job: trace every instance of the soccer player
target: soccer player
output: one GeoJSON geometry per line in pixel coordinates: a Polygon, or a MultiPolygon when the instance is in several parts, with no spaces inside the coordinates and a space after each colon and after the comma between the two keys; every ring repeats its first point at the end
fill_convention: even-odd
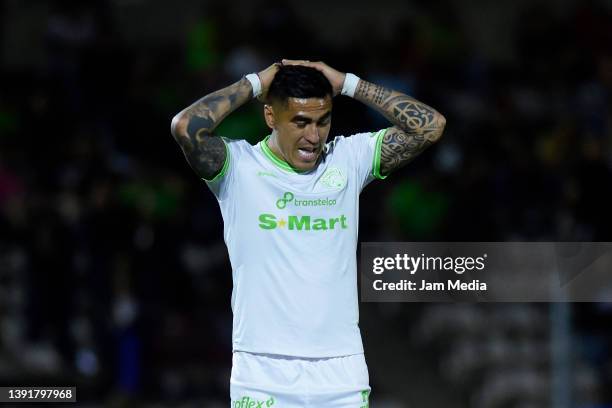
{"type": "Polygon", "coordinates": [[[367,407],[370,392],[369,379],[358,322],[356,250],[357,246],[359,198],[360,191],[373,179],[384,179],[388,174],[407,163],[441,137],[446,119],[433,108],[406,95],[338,71],[321,62],[283,60],[256,74],[249,74],[234,84],[205,96],[175,116],[170,129],[190,165],[207,184],[218,200],[224,222],[224,237],[232,264],[233,362],[230,383],[231,407],[367,407]],[[339,94],[352,97],[383,114],[392,123],[387,129],[328,140],[332,116],[332,99],[339,94]],[[264,118],[272,133],[254,146],[243,140],[233,140],[213,135],[213,131],[226,116],[254,97],[264,100],[264,118]]]}

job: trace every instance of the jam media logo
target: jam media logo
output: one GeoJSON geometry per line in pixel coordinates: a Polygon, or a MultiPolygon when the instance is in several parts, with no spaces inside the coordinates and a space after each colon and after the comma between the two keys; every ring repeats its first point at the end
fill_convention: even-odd
{"type": "Polygon", "coordinates": [[[248,396],[244,396],[240,399],[232,402],[231,406],[234,408],[268,408],[273,406],[275,402],[274,398],[271,396],[266,400],[258,400],[248,396]]]}
{"type": "Polygon", "coordinates": [[[294,195],[290,192],[285,192],[282,198],[281,198],[276,201],[276,205],[278,209],[283,209],[286,207],[287,203],[293,201],[294,199],[294,195]]]}

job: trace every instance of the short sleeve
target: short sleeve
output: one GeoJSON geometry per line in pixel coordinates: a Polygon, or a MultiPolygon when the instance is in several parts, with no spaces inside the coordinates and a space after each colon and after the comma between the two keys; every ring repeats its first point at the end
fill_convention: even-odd
{"type": "Polygon", "coordinates": [[[213,178],[209,180],[203,178],[209,188],[219,201],[225,200],[231,192],[231,186],[235,176],[237,164],[242,153],[247,146],[251,147],[245,140],[235,140],[221,137],[226,147],[226,156],[224,164],[220,172],[213,178]]]}
{"type": "Polygon", "coordinates": [[[375,179],[383,179],[387,178],[380,173],[381,149],[383,138],[388,129],[383,129],[376,132],[360,133],[344,138],[344,143],[347,144],[351,152],[352,158],[355,164],[355,169],[361,184],[361,190],[375,179]]]}

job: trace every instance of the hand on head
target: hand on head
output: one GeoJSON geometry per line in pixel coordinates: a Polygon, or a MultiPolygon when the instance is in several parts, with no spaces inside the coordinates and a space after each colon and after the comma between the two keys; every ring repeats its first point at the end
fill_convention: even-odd
{"type": "Polygon", "coordinates": [[[273,64],[264,70],[259,72],[258,74],[261,84],[262,88],[262,92],[258,99],[263,102],[267,100],[266,99],[269,87],[278,69],[281,64],[277,62],[273,64]]]}
{"type": "Polygon", "coordinates": [[[313,62],[306,60],[292,60],[284,59],[281,61],[282,65],[301,65],[317,69],[319,71],[326,77],[332,86],[334,94],[333,96],[338,95],[341,91],[344,83],[345,77],[345,73],[340,72],[332,68],[323,62],[313,62]]]}

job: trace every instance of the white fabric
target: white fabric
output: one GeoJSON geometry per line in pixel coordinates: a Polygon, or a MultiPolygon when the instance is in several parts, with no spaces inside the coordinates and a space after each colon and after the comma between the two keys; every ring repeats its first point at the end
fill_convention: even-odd
{"type": "Polygon", "coordinates": [[[346,73],[341,94],[346,96],[353,97],[357,87],[360,78],[355,75],[351,73],[346,73]]]}
{"type": "Polygon", "coordinates": [[[260,79],[257,74],[253,73],[246,75],[246,79],[251,83],[253,93],[253,97],[257,97],[261,95],[262,91],[262,87],[260,79]]]}
{"type": "Polygon", "coordinates": [[[230,384],[231,408],[261,407],[298,408],[310,407],[323,408],[356,408],[368,406],[370,390],[368,370],[363,354],[319,359],[305,359],[301,358],[254,354],[243,352],[234,352],[230,384]]]}
{"type": "Polygon", "coordinates": [[[254,146],[243,140],[224,139],[228,147],[229,161],[225,174],[207,183],[219,201],[224,223],[224,236],[232,267],[233,288],[231,302],[234,317],[232,338],[234,351],[308,357],[329,357],[364,353],[358,323],[357,273],[356,258],[360,191],[373,179],[372,168],[377,139],[382,138],[384,131],[374,133],[362,133],[349,137],[339,137],[327,144],[325,157],[313,171],[301,174],[282,169],[267,156],[262,142],[254,146]]]}

